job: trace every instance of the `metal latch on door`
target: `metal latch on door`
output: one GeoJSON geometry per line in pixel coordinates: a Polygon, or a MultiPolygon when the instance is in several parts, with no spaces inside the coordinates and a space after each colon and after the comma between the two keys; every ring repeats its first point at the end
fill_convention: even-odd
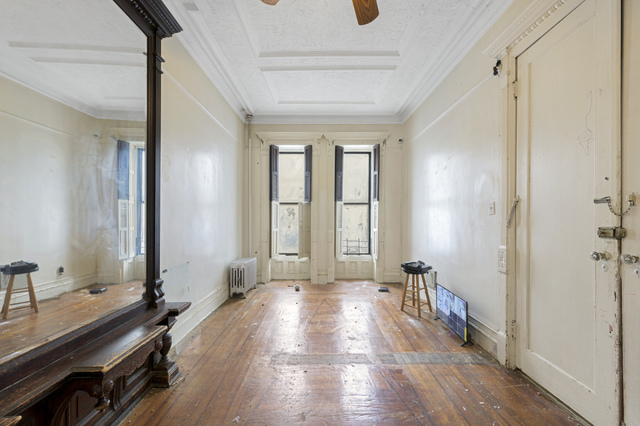
{"type": "Polygon", "coordinates": [[[621,239],[625,238],[627,234],[627,229],[620,227],[599,227],[597,233],[598,237],[605,239],[621,239]]]}
{"type": "MultiPolygon", "coordinates": [[[[622,227],[599,227],[597,233],[598,237],[605,239],[616,239],[620,240],[626,237],[627,233],[626,229],[622,227]]],[[[598,199],[594,199],[594,204],[607,204],[610,211],[616,216],[620,217],[629,213],[635,206],[637,201],[635,193],[633,193],[628,195],[627,200],[629,205],[625,212],[617,213],[615,212],[612,206],[610,196],[603,197],[598,199]]]]}

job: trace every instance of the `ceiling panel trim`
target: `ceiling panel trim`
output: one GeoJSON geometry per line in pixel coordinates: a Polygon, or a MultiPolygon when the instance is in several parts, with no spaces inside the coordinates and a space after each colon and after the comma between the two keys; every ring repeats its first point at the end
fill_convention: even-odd
{"type": "Polygon", "coordinates": [[[396,50],[394,51],[380,51],[372,50],[358,51],[338,50],[316,51],[292,51],[263,51],[258,53],[258,58],[332,58],[337,57],[342,58],[346,57],[351,58],[367,58],[371,57],[380,58],[400,58],[400,52],[396,50]]]}
{"type": "Polygon", "coordinates": [[[363,71],[395,71],[398,67],[394,65],[341,65],[319,66],[309,65],[311,66],[262,66],[258,68],[263,72],[303,72],[307,71],[311,72],[322,71],[354,71],[358,72],[363,71]]]}
{"type": "Polygon", "coordinates": [[[353,114],[329,115],[307,114],[260,114],[253,117],[252,124],[355,124],[374,124],[393,125],[402,124],[402,122],[398,116],[390,114],[381,115],[353,114]]]}
{"type": "Polygon", "coordinates": [[[389,84],[398,66],[374,65],[362,66],[358,65],[344,66],[287,66],[259,67],[275,103],[279,105],[375,105],[379,103],[389,84]],[[279,94],[278,87],[271,75],[282,73],[301,73],[329,72],[346,72],[355,74],[365,72],[371,72],[384,73],[385,77],[375,90],[368,91],[371,95],[364,99],[353,99],[349,100],[333,99],[314,100],[312,99],[295,99],[283,100],[279,94]]]}
{"type": "Polygon", "coordinates": [[[142,68],[147,67],[143,59],[141,62],[125,61],[116,61],[105,59],[72,58],[48,57],[31,57],[29,58],[35,62],[46,63],[52,63],[76,65],[90,65],[113,66],[135,67],[142,68]]]}
{"type": "Polygon", "coordinates": [[[248,17],[246,9],[244,6],[243,2],[240,2],[240,6],[237,1],[231,0],[226,0],[232,4],[235,11],[241,24],[242,29],[254,55],[256,58],[260,56],[260,50],[253,34],[248,23],[248,17]]]}
{"type": "Polygon", "coordinates": [[[140,54],[144,53],[144,49],[140,49],[135,47],[126,47],[122,46],[118,47],[94,45],[72,44],[57,43],[37,42],[31,42],[9,41],[8,43],[9,47],[16,48],[36,49],[53,50],[64,50],[81,51],[102,52],[119,53],[134,54],[140,54]]]}

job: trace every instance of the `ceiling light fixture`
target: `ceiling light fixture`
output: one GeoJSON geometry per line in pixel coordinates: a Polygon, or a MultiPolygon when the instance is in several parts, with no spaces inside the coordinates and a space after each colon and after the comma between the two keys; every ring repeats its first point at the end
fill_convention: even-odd
{"type": "MultiPolygon", "coordinates": [[[[355,12],[357,19],[359,25],[364,25],[368,24],[373,21],[379,16],[379,12],[376,0],[352,0],[355,12]]],[[[280,0],[260,0],[264,3],[268,5],[275,5],[280,0]]]]}

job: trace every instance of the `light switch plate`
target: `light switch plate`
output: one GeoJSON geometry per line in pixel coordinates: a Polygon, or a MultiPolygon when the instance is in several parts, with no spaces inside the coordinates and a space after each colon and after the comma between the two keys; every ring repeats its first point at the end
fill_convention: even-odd
{"type": "Polygon", "coordinates": [[[498,271],[502,273],[507,273],[507,251],[506,246],[499,246],[498,253],[498,271]]]}
{"type": "Polygon", "coordinates": [[[491,215],[495,215],[495,204],[493,201],[489,203],[488,208],[488,214],[491,215]]]}

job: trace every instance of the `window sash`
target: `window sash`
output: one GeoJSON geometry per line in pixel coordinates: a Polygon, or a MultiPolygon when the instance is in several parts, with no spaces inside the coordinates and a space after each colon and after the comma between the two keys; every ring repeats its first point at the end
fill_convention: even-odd
{"type": "MultiPolygon", "coordinates": [[[[284,252],[280,250],[281,245],[282,247],[281,241],[278,241],[278,255],[283,256],[297,256],[299,251],[291,252],[284,252]]],[[[297,209],[299,204],[296,202],[278,202],[280,207],[278,213],[279,215],[283,210],[283,206],[295,206],[297,209]]],[[[298,211],[297,216],[298,222],[294,228],[296,229],[297,237],[298,241],[293,246],[297,248],[299,244],[300,237],[298,229],[298,224],[300,220],[300,211],[298,211]]],[[[279,232],[278,238],[281,239],[284,233],[280,222],[280,218],[278,216],[278,234],[279,232]]]]}

